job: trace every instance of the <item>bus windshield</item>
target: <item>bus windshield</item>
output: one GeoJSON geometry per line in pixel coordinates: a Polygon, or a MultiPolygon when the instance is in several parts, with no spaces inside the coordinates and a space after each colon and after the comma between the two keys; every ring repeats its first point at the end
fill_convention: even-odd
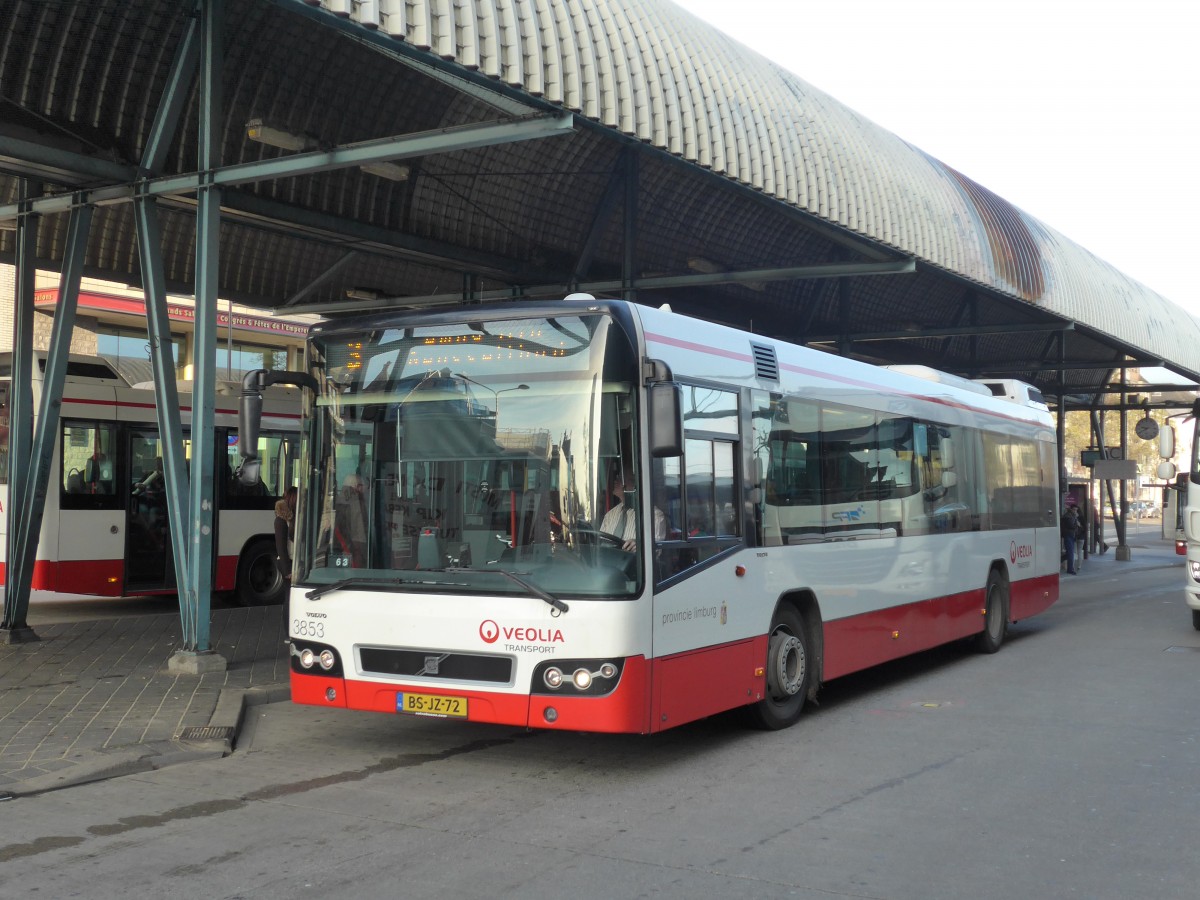
{"type": "Polygon", "coordinates": [[[627,338],[608,315],[590,314],[480,321],[416,318],[366,332],[326,329],[312,336],[311,367],[322,387],[310,422],[309,453],[312,474],[297,553],[300,582],[318,586],[345,585],[410,592],[537,596],[553,604],[560,597],[624,597],[638,592],[642,581],[635,422],[636,356],[627,338]]]}

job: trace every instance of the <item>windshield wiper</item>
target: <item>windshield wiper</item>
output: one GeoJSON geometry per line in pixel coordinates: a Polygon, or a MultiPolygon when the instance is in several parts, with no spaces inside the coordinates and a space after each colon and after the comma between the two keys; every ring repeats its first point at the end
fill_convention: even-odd
{"type": "Polygon", "coordinates": [[[569,606],[564,602],[543,589],[511,572],[504,569],[470,569],[458,567],[444,569],[444,571],[452,573],[479,572],[500,573],[549,605],[563,613],[569,612],[569,606]]]}
{"type": "Polygon", "coordinates": [[[356,584],[373,585],[380,584],[377,580],[358,577],[344,579],[317,587],[305,593],[305,597],[310,601],[315,601],[324,595],[356,584]]]}
{"type": "MultiPolygon", "coordinates": [[[[390,584],[437,584],[441,586],[467,587],[467,582],[431,581],[426,578],[365,578],[360,576],[353,578],[344,578],[340,581],[323,584],[311,590],[305,595],[308,600],[318,600],[326,594],[331,594],[338,590],[355,586],[369,588],[378,588],[382,583],[384,587],[390,584]]],[[[465,572],[474,571],[473,569],[425,569],[426,572],[465,572]]]]}

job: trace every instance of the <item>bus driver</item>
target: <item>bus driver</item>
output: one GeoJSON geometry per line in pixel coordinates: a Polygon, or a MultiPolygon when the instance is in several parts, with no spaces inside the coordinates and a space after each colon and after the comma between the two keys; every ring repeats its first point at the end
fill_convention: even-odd
{"type": "MultiPolygon", "coordinates": [[[[637,519],[635,506],[625,503],[627,485],[631,492],[633,487],[632,467],[614,461],[611,467],[608,482],[608,487],[616,502],[604,516],[599,528],[602,533],[610,534],[622,540],[621,549],[628,552],[634,552],[637,548],[637,519]]],[[[659,542],[666,538],[666,518],[663,512],[655,506],[654,511],[654,539],[659,542]]]]}

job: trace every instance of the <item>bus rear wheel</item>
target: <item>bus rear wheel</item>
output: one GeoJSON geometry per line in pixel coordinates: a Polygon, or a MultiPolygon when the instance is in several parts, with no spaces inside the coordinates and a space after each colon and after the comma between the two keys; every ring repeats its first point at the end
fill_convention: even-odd
{"type": "Polygon", "coordinates": [[[989,574],[985,589],[985,600],[983,612],[984,622],[983,631],[975,637],[975,647],[979,652],[990,654],[999,651],[1007,633],[1008,615],[1008,592],[1007,581],[994,568],[989,574]]]}
{"type": "Polygon", "coordinates": [[[788,727],[797,721],[802,711],[810,685],[812,660],[809,650],[809,636],[803,617],[793,606],[783,606],[776,613],[769,634],[766,673],[766,690],[764,698],[747,709],[752,724],[767,730],[777,730],[788,727]]]}
{"type": "Polygon", "coordinates": [[[274,541],[263,539],[254,542],[247,546],[239,560],[235,597],[237,603],[242,606],[259,606],[276,605],[282,603],[286,596],[287,583],[276,567],[274,541]]]}

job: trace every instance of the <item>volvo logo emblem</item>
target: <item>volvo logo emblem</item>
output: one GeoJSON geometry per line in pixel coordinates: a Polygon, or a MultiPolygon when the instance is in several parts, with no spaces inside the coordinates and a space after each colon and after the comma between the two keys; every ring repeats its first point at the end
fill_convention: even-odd
{"type": "Polygon", "coordinates": [[[438,675],[441,662],[449,658],[450,654],[446,653],[438,656],[426,656],[424,662],[424,666],[420,671],[416,673],[417,676],[426,675],[438,675]]]}

